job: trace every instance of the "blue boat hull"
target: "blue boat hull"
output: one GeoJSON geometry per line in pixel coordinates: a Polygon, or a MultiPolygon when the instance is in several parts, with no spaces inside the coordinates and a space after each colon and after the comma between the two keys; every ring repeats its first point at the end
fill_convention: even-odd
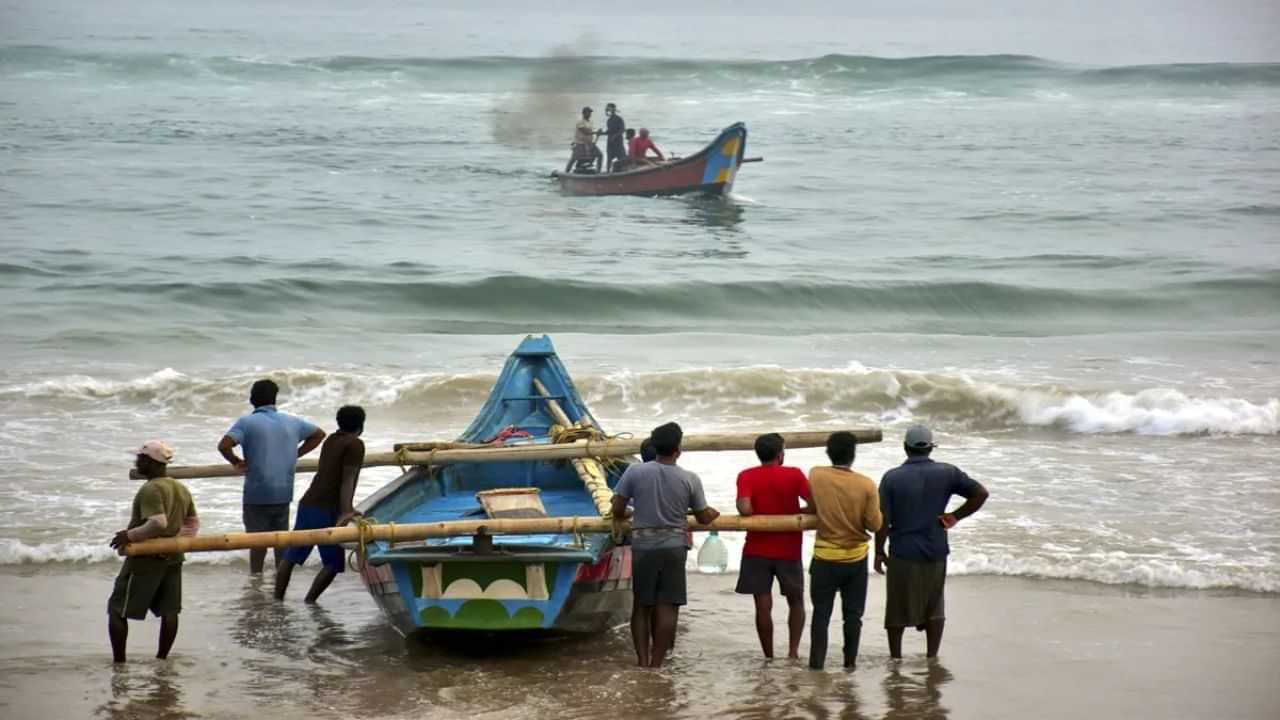
{"type": "MultiPolygon", "coordinates": [[[[545,630],[595,632],[624,620],[631,604],[631,548],[615,545],[609,534],[495,536],[492,547],[475,545],[469,536],[410,543],[375,542],[369,547],[361,578],[396,630],[406,635],[425,630],[456,630],[486,632],[545,630]]],[[[419,523],[482,518],[486,516],[475,493],[494,489],[537,488],[548,517],[597,515],[592,499],[571,465],[563,462],[453,464],[442,468],[414,468],[373,495],[360,509],[377,523],[419,523]]],[[[545,402],[534,389],[534,380],[540,381],[572,421],[593,421],[547,337],[528,337],[509,358],[486,404],[460,439],[465,442],[486,442],[507,427],[529,434],[520,443],[550,443],[553,418],[545,402]]],[[[621,468],[609,469],[609,486],[615,485],[621,468]]]]}

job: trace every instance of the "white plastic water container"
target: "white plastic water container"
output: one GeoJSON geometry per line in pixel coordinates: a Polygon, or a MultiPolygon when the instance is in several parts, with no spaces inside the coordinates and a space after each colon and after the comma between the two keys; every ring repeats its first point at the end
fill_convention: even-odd
{"type": "Polygon", "coordinates": [[[726,572],[728,565],[728,551],[724,542],[719,536],[717,531],[710,531],[700,548],[697,557],[697,566],[700,573],[715,574],[726,572]]]}

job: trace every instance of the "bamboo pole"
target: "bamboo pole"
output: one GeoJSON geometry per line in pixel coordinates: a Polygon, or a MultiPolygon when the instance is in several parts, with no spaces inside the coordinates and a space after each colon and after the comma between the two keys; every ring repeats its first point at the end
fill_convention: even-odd
{"type": "MultiPolygon", "coordinates": [[[[530,444],[498,447],[367,453],[363,467],[426,465],[437,466],[460,463],[493,463],[568,460],[579,458],[623,457],[638,454],[642,438],[615,437],[602,440],[586,440],[557,444],[530,444]]],[[[751,450],[758,433],[721,433],[685,435],[681,449],[686,452],[751,450]]],[[[168,467],[167,476],[177,479],[239,476],[242,472],[228,464],[220,463],[211,465],[168,467]]],[[[823,446],[832,430],[781,433],[789,449],[823,446]]],[[[879,429],[837,429],[852,432],[860,443],[879,442],[883,437],[879,429]]],[[[302,459],[297,463],[296,472],[311,472],[317,470],[317,459],[302,459]]],[[[138,479],[134,471],[130,471],[130,478],[138,479]]]]}
{"type": "MultiPolygon", "coordinates": [[[[613,520],[597,517],[554,517],[550,518],[510,518],[407,524],[379,524],[367,526],[365,541],[413,542],[427,539],[476,535],[509,535],[599,533],[613,531],[613,520]]],[[[125,554],[131,556],[224,551],[349,543],[360,541],[361,528],[349,525],[322,529],[159,538],[126,545],[125,554]]],[[[816,529],[816,515],[786,515],[721,516],[709,524],[690,523],[690,529],[697,531],[737,531],[792,532],[816,529]]],[[[622,528],[629,529],[629,522],[623,521],[622,528]]]]}
{"type": "MultiPolygon", "coordinates": [[[[601,463],[594,459],[573,459],[572,464],[581,481],[591,496],[598,512],[603,517],[612,517],[611,505],[612,492],[607,484],[607,473],[601,463]]],[[[538,379],[534,377],[532,384],[536,392],[545,398],[549,410],[556,422],[566,429],[573,427],[572,422],[557,400],[551,398],[546,386],[538,379]]]]}

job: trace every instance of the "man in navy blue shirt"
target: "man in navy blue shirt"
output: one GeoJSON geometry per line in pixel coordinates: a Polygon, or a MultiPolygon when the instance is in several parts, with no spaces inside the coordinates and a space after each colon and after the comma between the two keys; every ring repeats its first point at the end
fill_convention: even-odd
{"type": "MultiPolygon", "coordinates": [[[[303,419],[276,411],[278,385],[267,378],[254,382],[250,392],[250,402],[254,409],[252,413],[237,420],[220,441],[217,449],[229,463],[245,474],[243,490],[243,519],[246,532],[284,531],[289,529],[290,504],[293,498],[295,465],[298,459],[315,449],[325,438],[325,432],[303,419]],[[233,449],[242,446],[244,458],[237,457],[233,449]]],[[[266,553],[265,549],[250,549],[250,573],[256,575],[262,572],[266,553]]],[[[275,560],[279,560],[282,554],[275,550],[275,560]]]]}
{"type": "Polygon", "coordinates": [[[988,499],[988,490],[954,466],[933,461],[929,456],[934,447],[931,430],[922,425],[914,425],[907,431],[904,443],[907,461],[883,475],[879,490],[884,524],[876,534],[875,572],[883,574],[887,565],[885,624],[892,658],[900,658],[903,633],[908,626],[925,631],[928,657],[937,657],[944,628],[944,588],[949,547],[947,533],[961,520],[976,512],[988,499]],[[945,510],[953,494],[967,499],[953,513],[945,510]],[[887,539],[890,551],[884,552],[887,539]]]}

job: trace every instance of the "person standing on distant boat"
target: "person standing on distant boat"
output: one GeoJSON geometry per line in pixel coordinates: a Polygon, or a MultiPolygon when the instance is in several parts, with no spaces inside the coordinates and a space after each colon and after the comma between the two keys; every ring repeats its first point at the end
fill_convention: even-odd
{"type": "Polygon", "coordinates": [[[892,658],[901,658],[902,637],[907,626],[926,631],[927,657],[936,657],[940,647],[945,621],[944,602],[947,556],[949,552],[948,533],[957,523],[980,509],[990,495],[985,487],[954,466],[933,461],[929,456],[934,448],[932,432],[922,424],[908,428],[904,442],[907,462],[883,475],[879,492],[884,525],[876,534],[875,571],[884,575],[887,564],[885,626],[892,658]],[[952,513],[945,510],[952,495],[964,496],[965,502],[952,513]]]}
{"type": "MultiPolygon", "coordinates": [[[[366,417],[364,409],[358,406],[342,406],[335,415],[339,430],[325,439],[320,452],[318,468],[309,488],[299,501],[293,530],[320,529],[345,525],[357,516],[352,502],[365,454],[365,447],[361,438],[366,417]]],[[[318,550],[323,564],[304,600],[314,604],[336,576],[345,569],[343,548],[338,545],[321,545],[318,550]]],[[[287,549],[277,567],[275,582],[275,599],[283,600],[294,567],[304,564],[314,546],[299,546],[287,549]]]]}
{"type": "Polygon", "coordinates": [[[626,127],[625,121],[618,112],[616,104],[611,102],[605,106],[605,112],[608,117],[606,124],[605,132],[607,137],[606,152],[607,157],[606,164],[610,172],[617,172],[627,160],[627,150],[624,138],[626,127]]]}
{"type": "Polygon", "coordinates": [[[658,161],[664,161],[665,157],[653,141],[647,128],[640,128],[639,136],[634,138],[629,144],[628,157],[628,162],[630,166],[651,165],[655,163],[646,156],[651,149],[655,154],[658,161]]]}
{"type": "MultiPolygon", "coordinates": [[[[325,432],[303,419],[277,411],[278,386],[268,378],[254,382],[250,392],[250,402],[254,409],[252,413],[238,419],[219,442],[218,450],[225,459],[245,476],[243,490],[243,521],[246,532],[287,531],[289,525],[290,505],[293,498],[294,474],[297,460],[316,448],[325,438],[325,432]],[[244,459],[236,456],[234,448],[238,445],[243,447],[244,459]]],[[[262,574],[266,549],[250,549],[250,573],[262,574]]],[[[277,565],[281,555],[278,549],[272,552],[277,565]]]]}
{"type": "Polygon", "coordinates": [[[596,131],[590,119],[594,110],[588,106],[582,108],[581,118],[575,126],[574,139],[571,149],[571,156],[565,168],[565,174],[572,173],[580,159],[591,158],[594,163],[596,173],[600,172],[603,159],[601,152],[596,143],[596,139],[600,133],[596,131]]]}
{"type": "Polygon", "coordinates": [[[835,432],[828,437],[826,451],[831,465],[812,468],[809,475],[813,509],[818,521],[813,557],[810,567],[813,613],[809,667],[816,671],[824,668],[828,645],[828,631],[836,596],[840,596],[843,626],[843,668],[853,669],[856,664],[866,600],[868,576],[867,559],[871,537],[883,525],[876,484],[869,478],[851,469],[856,455],[856,437],[850,432],[835,432]]]}
{"type": "MultiPolygon", "coordinates": [[[[181,606],[181,581],[183,553],[168,555],[143,555],[127,557],[116,579],[108,602],[109,634],[114,663],[125,663],[129,620],[144,620],[148,610],[161,619],[157,659],[166,659],[176,637],[181,606]]],[[[123,555],[130,544],[153,538],[195,535],[200,527],[197,512],[189,491],[182,483],[167,476],[167,465],[173,458],[173,450],[162,441],[152,440],[144,444],[136,453],[135,468],[146,481],[135,495],[128,527],[115,534],[109,545],[123,555]]]]}
{"type": "MultiPolygon", "coordinates": [[[[765,658],[773,658],[772,586],[776,577],[780,593],[788,602],[789,658],[797,658],[805,621],[804,574],[802,559],[803,532],[749,532],[744,544],[736,593],[754,596],[756,629],[765,658]]],[[[740,515],[795,515],[802,511],[801,500],[808,502],[810,495],[809,484],[802,470],[784,465],[785,453],[784,438],[775,432],[758,436],[753,446],[761,465],[742,471],[737,478],[737,509],[740,515]]]]}
{"type": "Polygon", "coordinates": [[[617,524],[625,520],[628,502],[635,503],[632,518],[632,543],[633,605],[631,629],[639,666],[660,668],[674,642],[679,607],[686,604],[687,514],[691,510],[699,523],[710,523],[720,514],[707,504],[702,484],[697,475],[677,466],[682,436],[680,425],[671,422],[654,429],[650,437],[657,456],[654,461],[629,465],[619,481],[611,503],[611,514],[617,524]]]}

